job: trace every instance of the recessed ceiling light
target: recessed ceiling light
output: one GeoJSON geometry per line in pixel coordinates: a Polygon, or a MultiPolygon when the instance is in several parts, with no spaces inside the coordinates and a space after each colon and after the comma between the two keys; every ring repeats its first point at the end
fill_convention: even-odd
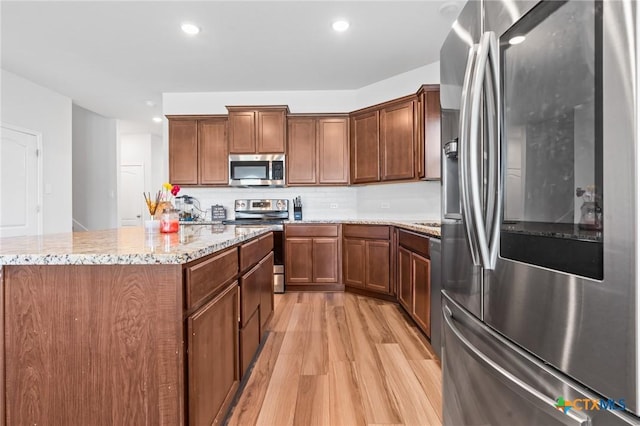
{"type": "Polygon", "coordinates": [[[160,117],[153,117],[152,120],[157,123],[161,123],[162,122],[162,118],[160,117]]]}
{"type": "Polygon", "coordinates": [[[200,28],[194,24],[190,23],[183,23],[181,26],[182,31],[189,35],[195,35],[199,33],[200,32],[200,28]]]}
{"type": "Polygon", "coordinates": [[[509,40],[509,44],[514,45],[515,45],[522,43],[525,39],[526,37],[524,36],[514,36],[509,40]]]}
{"type": "Polygon", "coordinates": [[[349,27],[349,22],[345,20],[338,20],[334,22],[333,21],[332,27],[335,31],[339,32],[343,32],[347,30],[349,27]]]}
{"type": "Polygon", "coordinates": [[[154,107],[156,105],[154,101],[150,100],[146,100],[148,101],[145,101],[145,105],[147,105],[149,107],[154,107]]]}

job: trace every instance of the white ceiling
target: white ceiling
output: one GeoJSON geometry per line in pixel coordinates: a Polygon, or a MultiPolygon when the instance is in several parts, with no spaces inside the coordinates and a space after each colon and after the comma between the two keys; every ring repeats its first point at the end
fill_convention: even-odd
{"type": "Polygon", "coordinates": [[[446,3],[461,6],[462,2],[440,1],[192,1],[0,1],[2,68],[71,98],[76,104],[105,116],[136,122],[149,123],[152,116],[161,114],[162,92],[186,92],[355,89],[439,60],[439,50],[457,12],[442,13],[438,10],[446,3]],[[200,35],[190,37],[181,32],[180,23],[191,21],[202,28],[200,35]],[[346,18],[352,25],[346,33],[335,33],[330,26],[335,18],[346,18]],[[153,108],[144,104],[148,99],[156,103],[153,108]]]}

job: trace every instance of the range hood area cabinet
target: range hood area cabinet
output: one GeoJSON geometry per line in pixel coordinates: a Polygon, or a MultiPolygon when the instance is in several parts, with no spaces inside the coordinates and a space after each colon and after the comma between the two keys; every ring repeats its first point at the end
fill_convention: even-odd
{"type": "Polygon", "coordinates": [[[167,116],[169,123],[169,179],[173,184],[188,185],[228,185],[228,173],[227,116],[167,116]]]}
{"type": "Polygon", "coordinates": [[[349,122],[348,115],[289,115],[287,119],[288,123],[287,160],[287,185],[292,186],[319,185],[349,185],[349,122]]]}
{"type": "Polygon", "coordinates": [[[266,106],[262,107],[236,106],[227,106],[229,122],[229,154],[284,154],[286,139],[286,117],[288,112],[288,106],[266,106]]]}

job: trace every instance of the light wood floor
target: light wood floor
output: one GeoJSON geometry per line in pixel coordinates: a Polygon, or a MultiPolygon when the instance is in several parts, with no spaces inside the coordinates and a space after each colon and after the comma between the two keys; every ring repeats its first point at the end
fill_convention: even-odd
{"type": "Polygon", "coordinates": [[[274,426],[297,425],[440,425],[442,421],[441,367],[428,342],[395,304],[348,293],[286,293],[276,296],[275,314],[269,325],[269,335],[257,359],[244,389],[228,421],[228,425],[265,425],[274,426]]]}

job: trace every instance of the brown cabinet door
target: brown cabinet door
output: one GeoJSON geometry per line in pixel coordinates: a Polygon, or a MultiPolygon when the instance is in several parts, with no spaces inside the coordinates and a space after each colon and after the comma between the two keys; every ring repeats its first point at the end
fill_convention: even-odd
{"type": "Polygon", "coordinates": [[[313,282],[318,283],[339,283],[338,270],[338,238],[313,238],[313,282]]]}
{"type": "Polygon", "coordinates": [[[360,239],[355,239],[345,238],[343,241],[343,252],[344,284],[348,286],[361,288],[365,288],[365,255],[365,241],[360,239]]]}
{"type": "Polygon", "coordinates": [[[256,152],[256,115],[254,111],[230,111],[228,115],[229,123],[229,152],[233,154],[254,153],[256,152]]]}
{"type": "Polygon", "coordinates": [[[411,254],[412,260],[413,290],[413,304],[412,315],[424,331],[430,338],[430,260],[414,253],[411,254]]]}
{"type": "Polygon", "coordinates": [[[415,152],[416,138],[415,115],[416,101],[412,100],[383,108],[380,112],[380,139],[381,161],[382,168],[381,175],[381,180],[392,180],[411,179],[415,177],[415,152]]]}
{"type": "Polygon", "coordinates": [[[199,183],[209,185],[228,185],[229,181],[228,170],[228,147],[226,135],[227,122],[226,118],[214,118],[198,121],[198,153],[199,175],[199,183]]]}
{"type": "Polygon", "coordinates": [[[221,294],[187,319],[188,371],[188,402],[189,424],[195,426],[210,425],[223,419],[239,384],[238,303],[239,296],[237,283],[234,283],[221,294]]]}
{"type": "Polygon", "coordinates": [[[425,170],[424,178],[436,180],[441,179],[441,139],[440,118],[441,114],[440,107],[440,95],[439,88],[425,92],[424,99],[423,110],[424,130],[425,170]]]}
{"type": "Polygon", "coordinates": [[[265,326],[267,321],[271,316],[274,310],[274,297],[273,278],[274,256],[272,251],[260,264],[260,276],[261,288],[260,311],[260,334],[264,335],[265,326]]]}
{"type": "Polygon", "coordinates": [[[287,238],[285,245],[285,271],[286,283],[296,284],[313,283],[313,238],[287,238]]]}
{"type": "Polygon", "coordinates": [[[285,153],[286,128],[285,126],[286,120],[285,110],[279,111],[257,111],[257,144],[256,148],[258,153],[285,153]]]}
{"type": "Polygon", "coordinates": [[[411,252],[402,247],[398,247],[398,300],[405,308],[409,313],[413,313],[413,299],[412,276],[412,265],[411,252]]]}
{"type": "Polygon", "coordinates": [[[303,184],[317,184],[316,167],[316,120],[312,118],[290,117],[288,121],[287,169],[287,182],[290,185],[303,184]]]}
{"type": "Polygon", "coordinates": [[[371,240],[366,242],[366,264],[365,268],[366,272],[366,289],[387,294],[390,293],[390,241],[371,240]]]}
{"type": "Polygon", "coordinates": [[[318,154],[319,184],[348,184],[349,177],[348,130],[348,119],[346,118],[324,118],[318,119],[318,154]]]}
{"type": "Polygon", "coordinates": [[[375,182],[380,180],[379,153],[379,115],[378,111],[374,111],[353,116],[351,127],[351,183],[358,183],[375,182]]]}
{"type": "Polygon", "coordinates": [[[197,120],[183,120],[169,119],[169,178],[171,183],[176,184],[194,185],[198,184],[198,157],[197,120]]]}
{"type": "Polygon", "coordinates": [[[244,327],[249,319],[258,308],[261,302],[262,283],[260,281],[262,277],[259,264],[253,268],[241,277],[239,284],[240,290],[241,310],[240,308],[241,327],[244,327]]]}

